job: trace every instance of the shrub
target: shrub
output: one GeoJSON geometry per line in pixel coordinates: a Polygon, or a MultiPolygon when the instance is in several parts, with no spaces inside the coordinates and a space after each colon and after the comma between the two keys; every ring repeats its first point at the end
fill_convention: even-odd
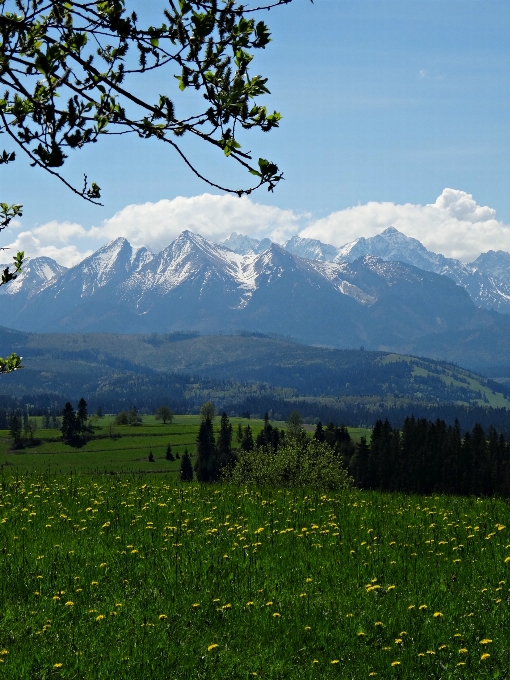
{"type": "Polygon", "coordinates": [[[335,490],[347,488],[351,485],[352,481],[342,463],[341,458],[336,455],[327,444],[315,440],[299,441],[295,440],[287,442],[275,452],[258,447],[253,451],[239,451],[236,465],[227,469],[224,474],[225,481],[236,485],[251,484],[259,486],[294,487],[308,488],[319,490],[335,490]]]}

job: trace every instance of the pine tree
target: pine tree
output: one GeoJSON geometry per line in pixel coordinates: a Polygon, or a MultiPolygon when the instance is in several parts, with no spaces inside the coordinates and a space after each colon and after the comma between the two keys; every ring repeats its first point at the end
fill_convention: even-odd
{"type": "Polygon", "coordinates": [[[20,420],[16,415],[13,415],[10,420],[9,426],[10,432],[13,442],[14,447],[18,446],[21,441],[21,437],[22,427],[20,420]]]}
{"type": "Polygon", "coordinates": [[[232,451],[232,426],[229,421],[227,415],[224,411],[221,416],[220,429],[218,436],[216,450],[216,455],[214,463],[213,476],[215,481],[219,479],[222,469],[233,462],[234,458],[232,451]]]}
{"type": "Polygon", "coordinates": [[[61,428],[63,439],[66,441],[71,441],[76,434],[77,428],[77,424],[76,415],[73,407],[71,403],[67,402],[62,412],[62,423],[61,428]]]}
{"type": "Polygon", "coordinates": [[[319,421],[316,426],[316,429],[314,435],[314,439],[318,441],[319,442],[323,442],[326,440],[326,436],[323,429],[322,423],[319,421]]]}
{"type": "Polygon", "coordinates": [[[195,471],[198,482],[206,482],[213,481],[214,462],[215,452],[215,441],[212,420],[208,414],[201,422],[199,432],[197,438],[197,459],[195,465],[195,471]]]}
{"type": "Polygon", "coordinates": [[[173,461],[175,460],[174,455],[173,457],[172,450],[170,442],[167,446],[166,452],[165,456],[166,460],[173,461]]]}
{"type": "Polygon", "coordinates": [[[87,404],[83,397],[79,399],[76,415],[77,432],[81,432],[85,430],[87,426],[88,413],[87,410],[87,404]]]}
{"type": "Polygon", "coordinates": [[[241,449],[245,451],[252,451],[254,448],[254,444],[251,427],[247,425],[244,431],[243,436],[241,443],[241,449]]]}
{"type": "Polygon", "coordinates": [[[189,482],[193,481],[193,469],[190,457],[187,448],[183,455],[180,466],[180,477],[181,481],[185,482],[189,482]]]}

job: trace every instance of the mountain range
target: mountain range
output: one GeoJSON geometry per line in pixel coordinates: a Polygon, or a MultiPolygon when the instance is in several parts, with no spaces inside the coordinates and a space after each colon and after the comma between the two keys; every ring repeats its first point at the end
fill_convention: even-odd
{"type": "Polygon", "coordinates": [[[360,239],[339,248],[311,239],[294,237],[282,247],[266,239],[261,241],[234,233],[220,245],[186,230],[166,248],[155,255],[145,248],[133,248],[124,237],[114,240],[69,270],[47,257],[33,258],[16,281],[0,288],[0,311],[4,325],[27,332],[59,332],[166,333],[191,329],[202,333],[227,334],[240,330],[280,334],[310,344],[342,348],[354,347],[419,354],[454,361],[479,369],[489,365],[504,365],[510,349],[510,253],[490,251],[468,264],[430,252],[420,242],[390,228],[373,238],[360,239]]]}

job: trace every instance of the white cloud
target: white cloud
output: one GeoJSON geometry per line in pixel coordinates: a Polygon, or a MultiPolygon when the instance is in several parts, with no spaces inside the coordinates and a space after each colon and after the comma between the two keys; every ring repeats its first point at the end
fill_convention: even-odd
{"type": "Polygon", "coordinates": [[[182,197],[139,205],[129,205],[104,222],[101,227],[93,228],[88,235],[106,241],[123,235],[135,246],[143,245],[154,251],[158,251],[170,244],[183,230],[188,229],[216,242],[226,238],[234,231],[260,238],[267,236],[276,242],[283,243],[302,226],[302,217],[292,211],[253,202],[247,197],[238,198],[228,195],[218,195],[205,194],[189,198],[182,197]]]}
{"type": "Polygon", "coordinates": [[[418,238],[429,250],[466,261],[474,260],[481,252],[500,249],[510,251],[510,226],[497,220],[495,210],[486,206],[479,206],[470,194],[462,191],[446,188],[434,203],[425,205],[405,204],[401,205],[389,202],[372,202],[338,211],[322,219],[312,222],[300,232],[300,236],[319,239],[324,242],[339,246],[362,236],[366,237],[376,235],[391,225],[406,235],[418,238]]]}
{"type": "Polygon", "coordinates": [[[120,236],[126,237],[135,247],[143,245],[156,252],[170,244],[182,230],[188,229],[214,241],[220,241],[228,237],[232,231],[259,238],[268,237],[281,244],[295,234],[340,246],[361,236],[373,236],[391,225],[407,235],[417,238],[430,250],[467,261],[475,259],[481,252],[500,249],[510,251],[510,226],[497,220],[495,210],[486,206],[479,206],[469,193],[446,188],[434,203],[424,205],[371,202],[335,212],[322,219],[314,220],[312,216],[257,203],[246,197],[240,198],[207,194],[188,198],[182,197],[150,203],[127,206],[101,225],[87,230],[77,223],[52,221],[28,231],[15,226],[18,232],[16,240],[8,245],[13,254],[18,250],[23,250],[31,257],[43,255],[51,257],[66,266],[73,266],[107,242],[120,236]]]}

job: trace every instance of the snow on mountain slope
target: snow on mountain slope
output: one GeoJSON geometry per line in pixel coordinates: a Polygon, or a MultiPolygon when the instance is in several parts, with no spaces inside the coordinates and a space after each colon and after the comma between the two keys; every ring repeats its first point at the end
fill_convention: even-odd
{"type": "Polygon", "coordinates": [[[285,249],[294,254],[304,258],[320,261],[333,261],[338,253],[338,249],[331,245],[322,243],[322,242],[316,239],[302,238],[294,235],[285,245],[285,249]]]}
{"type": "Polygon", "coordinates": [[[234,232],[229,237],[220,244],[241,255],[247,255],[251,253],[255,253],[257,254],[262,252],[270,247],[272,242],[267,237],[261,240],[253,238],[234,232]]]}
{"type": "MultiPolygon", "coordinates": [[[[49,257],[36,257],[38,258],[29,259],[16,279],[8,284],[0,287],[0,295],[10,295],[12,296],[20,294],[28,297],[31,293],[38,292],[43,285],[66,272],[67,268],[59,264],[49,257]]],[[[1,263],[0,268],[2,271],[10,265],[1,263]]]]}

